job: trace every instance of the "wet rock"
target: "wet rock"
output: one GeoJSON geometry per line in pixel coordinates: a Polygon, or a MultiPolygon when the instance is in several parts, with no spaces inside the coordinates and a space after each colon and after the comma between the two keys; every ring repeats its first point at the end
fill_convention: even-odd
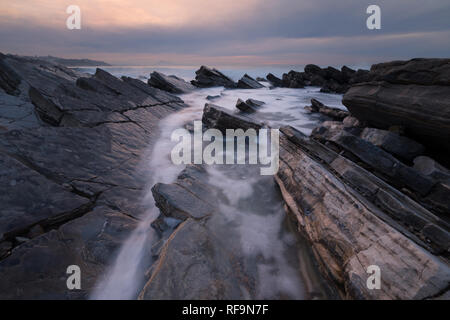
{"type": "Polygon", "coordinates": [[[216,206],[217,198],[214,187],[208,184],[208,173],[199,165],[188,165],[173,184],[166,185],[158,184],[153,189],[153,193],[161,214],[157,221],[160,226],[164,218],[177,216],[180,222],[164,242],[158,253],[156,261],[148,271],[149,278],[139,295],[139,299],[148,299],[152,300],[165,299],[242,299],[246,296],[254,297],[255,291],[251,284],[250,276],[246,274],[240,262],[242,255],[237,235],[228,236],[225,241],[221,234],[221,228],[225,228],[227,222],[222,221],[221,214],[216,206]]]}
{"type": "Polygon", "coordinates": [[[432,297],[448,290],[448,282],[450,278],[450,268],[447,260],[439,255],[446,254],[449,247],[448,225],[414,201],[352,161],[318,142],[309,139],[293,128],[285,127],[280,129],[280,167],[276,179],[289,210],[298,221],[299,229],[310,242],[325,275],[335,283],[344,298],[371,299],[423,299],[432,297]],[[366,285],[367,269],[371,265],[378,265],[384,275],[380,290],[368,290],[366,285]],[[409,231],[411,225],[415,226],[414,232],[409,231]],[[432,243],[432,248],[428,244],[427,237],[432,243]]]}
{"type": "Polygon", "coordinates": [[[282,80],[271,73],[270,72],[267,76],[267,80],[275,87],[282,87],[282,80]]]}
{"type": "Polygon", "coordinates": [[[243,89],[257,89],[265,87],[247,74],[245,74],[238,82],[237,87],[243,89]]]}
{"type": "Polygon", "coordinates": [[[241,129],[245,130],[250,129],[258,129],[262,128],[263,124],[259,123],[248,117],[243,115],[236,115],[232,113],[226,109],[212,104],[206,104],[203,113],[202,121],[205,126],[209,128],[216,128],[225,133],[226,129],[241,129]]]}
{"type": "Polygon", "coordinates": [[[341,121],[349,115],[347,111],[336,108],[329,107],[324,105],[324,104],[319,101],[315,99],[311,99],[311,106],[304,108],[307,110],[314,113],[320,113],[329,117],[335,120],[341,121]]]}
{"type": "Polygon", "coordinates": [[[414,159],[414,169],[415,169],[422,174],[430,177],[439,181],[450,181],[450,170],[441,165],[431,158],[426,156],[419,156],[414,159]]]}
{"type": "Polygon", "coordinates": [[[159,72],[155,72],[151,73],[150,78],[148,81],[148,84],[156,88],[176,94],[180,94],[192,92],[195,88],[193,85],[180,78],[173,75],[167,76],[159,72]]]}
{"type": "Polygon", "coordinates": [[[441,151],[450,149],[450,128],[448,124],[450,120],[450,82],[446,79],[450,78],[450,59],[414,59],[409,61],[396,61],[372,66],[370,76],[376,81],[354,85],[344,96],[343,103],[354,117],[367,122],[374,127],[386,129],[394,125],[404,126],[407,135],[427,146],[441,151]]]}
{"type": "Polygon", "coordinates": [[[243,112],[248,113],[253,113],[257,111],[254,107],[240,99],[238,99],[236,104],[236,108],[243,112]]]}
{"type": "Polygon", "coordinates": [[[305,84],[303,75],[301,72],[291,71],[287,74],[283,74],[282,81],[282,83],[283,87],[292,88],[304,88],[305,84]]]}
{"type": "Polygon", "coordinates": [[[97,281],[106,271],[114,255],[125,239],[136,226],[136,221],[120,213],[105,207],[98,207],[93,211],[58,228],[26,242],[15,248],[13,252],[6,258],[0,261],[0,285],[1,289],[0,294],[0,299],[87,299],[92,291],[97,281]],[[81,282],[81,290],[68,290],[66,282],[68,276],[66,271],[69,265],[79,265],[82,273],[81,282]]]}
{"type": "Polygon", "coordinates": [[[205,66],[201,66],[199,70],[196,71],[196,76],[195,80],[191,81],[194,86],[202,88],[222,86],[226,88],[236,88],[237,84],[231,79],[216,69],[212,69],[205,66]]]}
{"type": "Polygon", "coordinates": [[[214,96],[208,95],[206,98],[207,100],[212,101],[217,99],[221,97],[220,95],[216,95],[214,96]]]}
{"type": "MultiPolygon", "coordinates": [[[[2,206],[0,213],[0,241],[2,248],[0,255],[0,297],[6,299],[47,299],[86,298],[99,277],[115,256],[116,251],[136,225],[136,218],[142,216],[147,208],[140,205],[141,192],[147,184],[149,172],[138,165],[157,138],[158,122],[166,116],[185,107],[181,99],[167,92],[151,87],[139,80],[125,77],[119,80],[100,68],[94,76],[82,75],[54,63],[14,56],[5,56],[0,69],[4,70],[4,63],[22,79],[18,96],[12,96],[0,89],[0,102],[5,101],[18,113],[19,108],[29,108],[38,115],[31,126],[22,121],[17,121],[0,132],[0,186],[2,206]],[[80,265],[83,273],[82,291],[68,291],[66,284],[66,268],[74,263],[80,265]],[[24,243],[20,238],[28,238],[24,243]]],[[[4,125],[3,118],[4,114],[0,112],[0,124],[4,125]]]]}
{"type": "Polygon", "coordinates": [[[415,158],[423,153],[425,149],[422,145],[408,138],[394,133],[390,131],[377,129],[373,128],[365,128],[361,134],[361,138],[381,148],[395,156],[400,159],[410,162],[415,158]]]}
{"type": "Polygon", "coordinates": [[[268,81],[266,78],[262,77],[256,77],[256,81],[263,82],[268,81]]]}

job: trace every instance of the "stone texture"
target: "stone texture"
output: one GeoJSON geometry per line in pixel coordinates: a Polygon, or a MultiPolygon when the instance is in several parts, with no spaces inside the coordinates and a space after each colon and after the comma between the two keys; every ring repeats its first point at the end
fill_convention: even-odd
{"type": "Polygon", "coordinates": [[[192,92],[195,88],[193,85],[180,78],[173,75],[168,76],[156,71],[150,74],[150,78],[148,81],[149,85],[162,90],[172,93],[176,94],[180,94],[192,92]]]}

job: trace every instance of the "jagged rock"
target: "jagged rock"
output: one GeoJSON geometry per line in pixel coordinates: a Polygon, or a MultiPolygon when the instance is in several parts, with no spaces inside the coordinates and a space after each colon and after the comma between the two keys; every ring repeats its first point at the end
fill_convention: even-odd
{"type": "Polygon", "coordinates": [[[236,108],[243,112],[248,113],[253,113],[257,111],[254,107],[240,99],[238,99],[236,103],[236,108]]]}
{"type": "Polygon", "coordinates": [[[0,261],[0,290],[0,299],[87,299],[97,280],[103,276],[112,260],[115,253],[136,226],[136,221],[126,215],[105,207],[98,207],[92,211],[81,217],[65,224],[56,229],[28,241],[15,248],[10,256],[0,261]],[[81,269],[81,290],[68,290],[66,282],[68,276],[66,272],[69,265],[78,265],[81,269]]]}
{"type": "Polygon", "coordinates": [[[155,72],[151,73],[150,78],[148,81],[148,84],[156,88],[176,94],[180,94],[192,92],[195,88],[193,85],[180,78],[173,75],[167,76],[159,72],[155,72]]]}
{"type": "Polygon", "coordinates": [[[195,80],[191,81],[192,84],[197,87],[204,88],[210,87],[223,86],[226,88],[236,88],[237,84],[233,80],[226,76],[218,70],[209,68],[205,66],[201,66],[201,68],[196,71],[196,76],[195,80]]]}
{"type": "Polygon", "coordinates": [[[344,80],[345,81],[347,82],[350,81],[351,78],[353,78],[356,72],[356,71],[344,65],[341,69],[341,73],[344,80]]]}
{"type": "Polygon", "coordinates": [[[237,87],[243,89],[257,89],[265,87],[247,74],[245,74],[238,82],[237,87]]]}
{"type": "Polygon", "coordinates": [[[249,284],[251,282],[240,264],[236,262],[242,254],[239,245],[238,237],[228,238],[226,242],[217,235],[221,232],[216,228],[227,225],[225,221],[220,222],[221,217],[215,204],[214,188],[208,184],[206,171],[200,166],[188,166],[185,170],[181,173],[175,183],[168,185],[157,184],[153,189],[156,203],[161,210],[161,214],[158,220],[174,217],[181,222],[168,237],[158,255],[157,260],[148,272],[150,276],[140,294],[138,299],[240,299],[244,298],[243,290],[254,297],[254,289],[249,284]]]}
{"type": "Polygon", "coordinates": [[[263,77],[256,77],[256,81],[263,82],[267,81],[267,79],[263,77]]]}
{"type": "Polygon", "coordinates": [[[365,127],[365,124],[360,122],[357,118],[351,116],[347,116],[342,122],[345,128],[346,127],[365,127]]]}
{"type": "MultiPolygon", "coordinates": [[[[139,164],[157,137],[159,120],[185,106],[180,98],[150,86],[139,80],[125,77],[121,80],[100,69],[91,77],[81,76],[75,72],[62,66],[47,62],[14,56],[5,56],[0,67],[2,71],[5,64],[21,78],[19,96],[12,96],[0,89],[0,101],[11,101],[32,108],[39,116],[29,130],[20,121],[0,132],[1,192],[2,202],[0,236],[0,297],[7,299],[42,299],[87,298],[94,284],[105,271],[106,266],[110,264],[118,248],[136,225],[135,217],[140,218],[146,209],[137,202],[148,181],[148,169],[140,168],[139,164]],[[82,267],[82,291],[68,291],[66,284],[66,268],[74,263],[82,267]],[[28,238],[23,244],[21,238],[28,238]]],[[[0,111],[0,121],[3,115],[0,111]]]]}
{"type": "Polygon", "coordinates": [[[248,104],[251,106],[256,107],[260,107],[266,103],[264,102],[259,100],[253,99],[249,98],[251,99],[247,99],[246,102],[248,104]]]}
{"type": "Polygon", "coordinates": [[[413,160],[415,169],[422,174],[430,177],[439,181],[450,181],[450,170],[449,170],[438,163],[434,160],[426,156],[419,156],[413,160]]]}
{"type": "Polygon", "coordinates": [[[310,242],[325,275],[336,283],[344,298],[371,299],[421,299],[430,298],[448,291],[448,282],[450,278],[450,268],[446,259],[437,255],[449,249],[449,233],[441,228],[444,222],[413,201],[357,165],[319,143],[309,139],[293,128],[281,128],[280,147],[280,167],[276,179],[289,210],[298,220],[299,229],[310,242]],[[367,269],[370,265],[379,266],[382,276],[381,290],[369,290],[366,285],[367,269]],[[441,230],[432,234],[442,234],[443,238],[434,237],[432,240],[437,247],[436,253],[419,237],[427,235],[428,229],[441,230]],[[395,221],[399,220],[406,225],[413,224],[420,227],[417,236],[395,221]],[[420,224],[409,218],[409,213],[425,223],[420,224]],[[379,196],[381,201],[377,202],[379,196]]]}
{"type": "Polygon", "coordinates": [[[259,107],[265,104],[264,102],[253,99],[248,99],[244,102],[243,100],[239,99],[238,99],[235,107],[243,112],[252,113],[256,112],[259,107]]]}
{"type": "Polygon", "coordinates": [[[216,95],[214,96],[208,95],[206,98],[207,100],[212,101],[217,99],[221,97],[220,95],[216,95]]]}
{"type": "Polygon", "coordinates": [[[267,79],[273,86],[278,87],[282,87],[283,81],[271,73],[269,73],[266,77],[267,79]]]}
{"type": "Polygon", "coordinates": [[[373,128],[365,128],[361,134],[361,138],[381,148],[395,156],[400,159],[406,160],[408,162],[412,162],[414,158],[420,155],[425,151],[424,147],[420,144],[408,138],[394,133],[390,131],[377,129],[373,128]]]}
{"type": "Polygon", "coordinates": [[[367,122],[374,127],[386,129],[394,125],[399,125],[405,127],[407,135],[412,137],[427,146],[440,150],[442,154],[450,149],[450,106],[450,82],[446,79],[450,78],[450,59],[415,59],[408,61],[386,63],[372,66],[370,74],[376,81],[352,86],[343,99],[343,103],[354,117],[367,122]]]}
{"type": "Polygon", "coordinates": [[[320,113],[325,115],[335,120],[341,121],[345,119],[349,115],[347,111],[336,108],[329,107],[324,105],[324,104],[319,101],[315,99],[311,99],[311,106],[304,108],[311,112],[316,113],[320,113]]]}
{"type": "Polygon", "coordinates": [[[283,87],[292,88],[304,88],[305,84],[303,75],[301,72],[291,71],[287,74],[283,74],[282,81],[282,83],[283,87]]]}
{"type": "Polygon", "coordinates": [[[225,133],[226,129],[241,129],[246,130],[251,128],[256,129],[262,128],[263,124],[256,122],[250,118],[243,115],[234,115],[230,113],[227,109],[211,104],[206,103],[203,113],[202,121],[205,126],[209,128],[216,128],[225,133]]]}

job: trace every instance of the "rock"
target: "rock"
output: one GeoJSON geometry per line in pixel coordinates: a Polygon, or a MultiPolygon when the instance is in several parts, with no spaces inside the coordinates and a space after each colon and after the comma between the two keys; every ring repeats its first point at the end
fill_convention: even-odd
{"type": "Polygon", "coordinates": [[[347,116],[343,121],[342,124],[343,122],[344,127],[365,127],[365,124],[360,122],[357,118],[351,116],[347,116]]]}
{"type": "Polygon", "coordinates": [[[202,121],[204,125],[208,128],[214,128],[218,129],[223,133],[225,133],[226,129],[241,129],[245,130],[250,129],[259,129],[263,127],[263,124],[257,122],[243,115],[234,115],[224,108],[207,103],[204,108],[203,113],[202,121]]]}
{"type": "Polygon", "coordinates": [[[282,83],[283,87],[292,88],[304,88],[305,84],[304,80],[303,75],[301,72],[291,71],[287,74],[283,74],[282,83]]]}
{"type": "Polygon", "coordinates": [[[98,207],[93,211],[77,219],[71,221],[58,228],[26,242],[15,248],[8,257],[0,261],[0,288],[0,299],[88,299],[98,279],[104,275],[116,252],[125,240],[136,226],[136,221],[125,215],[105,207],[98,207]],[[81,282],[81,290],[68,290],[66,282],[68,276],[66,271],[69,265],[79,265],[82,273],[81,282]]]}
{"type": "Polygon", "coordinates": [[[350,299],[424,299],[433,297],[447,291],[450,278],[450,268],[446,259],[440,256],[449,248],[449,231],[444,229],[445,223],[409,198],[358,165],[320,143],[309,139],[293,128],[282,127],[280,139],[280,168],[276,176],[281,192],[291,214],[297,219],[300,231],[309,241],[323,272],[327,278],[334,282],[344,298],[350,299]],[[369,290],[366,285],[367,269],[370,265],[380,266],[382,274],[382,284],[380,290],[369,290]],[[429,230],[433,230],[432,248],[420,237],[425,237],[429,230]],[[408,231],[409,225],[414,225],[419,229],[414,233],[408,231]]]}
{"type": "Polygon", "coordinates": [[[344,65],[341,69],[341,73],[344,81],[349,82],[351,78],[353,78],[355,75],[356,71],[344,65]]]}
{"type": "Polygon", "coordinates": [[[322,70],[323,69],[318,66],[313,64],[309,64],[305,66],[304,71],[306,74],[313,75],[318,75],[324,78],[326,75],[326,71],[322,70]]]}
{"type": "Polygon", "coordinates": [[[191,81],[194,86],[202,88],[222,86],[226,88],[232,89],[237,87],[237,84],[232,80],[216,69],[212,69],[205,66],[201,66],[201,68],[196,71],[196,76],[195,80],[191,81]]]}
{"type": "Polygon", "coordinates": [[[271,73],[269,73],[266,77],[269,82],[275,87],[282,87],[282,80],[277,77],[271,73]]]}
{"type": "Polygon", "coordinates": [[[151,73],[150,78],[148,81],[149,85],[154,87],[171,93],[178,94],[188,93],[192,92],[195,88],[193,85],[180,78],[173,75],[167,76],[159,72],[155,72],[151,73]]]}
{"type": "Polygon", "coordinates": [[[360,120],[368,122],[372,126],[377,128],[386,129],[394,125],[399,125],[405,128],[407,136],[411,137],[428,147],[433,148],[443,154],[450,149],[450,128],[448,124],[450,120],[450,83],[445,79],[450,78],[450,59],[414,59],[409,61],[385,63],[380,65],[373,65],[370,74],[376,81],[352,86],[343,98],[343,102],[352,115],[360,120]]]}
{"type": "Polygon", "coordinates": [[[267,79],[263,77],[256,77],[256,81],[263,82],[267,81],[267,79]]]}
{"type": "Polygon", "coordinates": [[[208,184],[208,176],[206,172],[201,166],[189,165],[178,177],[175,183],[167,185],[158,184],[152,190],[155,197],[155,201],[161,212],[158,225],[162,225],[161,220],[170,217],[176,217],[180,222],[167,238],[159,252],[156,261],[148,271],[149,278],[139,295],[139,299],[157,300],[162,299],[243,299],[246,294],[251,297],[255,297],[255,291],[251,284],[253,280],[246,272],[241,264],[242,258],[239,236],[232,234],[224,241],[219,235],[221,228],[226,228],[227,222],[222,220],[222,216],[217,207],[217,196],[215,192],[215,188],[208,184]]]}
{"type": "Polygon", "coordinates": [[[259,107],[265,104],[265,102],[254,99],[250,99],[252,98],[248,99],[247,98],[246,103],[249,105],[255,107],[259,107]]]}
{"type": "Polygon", "coordinates": [[[329,117],[335,120],[341,121],[348,116],[348,112],[345,111],[337,108],[334,108],[326,106],[322,103],[319,101],[315,99],[311,99],[311,105],[312,106],[305,108],[311,112],[320,113],[329,117]]]}
{"type": "Polygon", "coordinates": [[[394,133],[390,131],[377,129],[373,128],[365,128],[361,134],[361,138],[377,146],[390,153],[396,157],[407,162],[412,163],[413,159],[420,155],[424,153],[425,149],[422,145],[408,138],[394,133]]]}
{"type": "Polygon", "coordinates": [[[237,87],[243,89],[257,89],[265,87],[247,74],[245,74],[238,82],[237,87]]]}
{"type": "Polygon", "coordinates": [[[256,112],[259,107],[265,104],[264,102],[252,99],[248,99],[244,102],[243,100],[239,99],[238,99],[235,107],[243,112],[252,113],[256,112]]]}
{"type": "Polygon", "coordinates": [[[220,95],[216,95],[214,96],[208,95],[206,98],[207,100],[212,101],[217,99],[221,97],[220,95]]]}
{"type": "Polygon", "coordinates": [[[415,169],[422,174],[430,177],[439,181],[450,181],[450,170],[449,170],[438,163],[434,160],[426,156],[419,156],[413,160],[415,169]]]}
{"type": "Polygon", "coordinates": [[[255,108],[247,103],[240,99],[238,99],[236,104],[236,108],[243,112],[248,113],[253,113],[257,111],[255,108]]]}
{"type": "MultiPolygon", "coordinates": [[[[136,218],[140,218],[147,208],[140,204],[141,193],[147,186],[149,174],[148,169],[140,168],[139,163],[146,157],[148,148],[155,142],[159,120],[186,106],[181,99],[167,92],[151,87],[139,80],[125,77],[119,80],[100,68],[94,76],[79,75],[72,70],[53,63],[14,56],[5,56],[1,58],[0,72],[13,70],[21,80],[18,95],[12,96],[0,89],[0,100],[12,103],[9,109],[29,108],[38,116],[32,126],[16,120],[0,133],[0,195],[2,206],[0,213],[0,299],[74,299],[87,298],[98,278],[103,275],[125,239],[136,226],[136,218]],[[66,284],[68,265],[79,264],[83,271],[81,291],[68,292],[66,284]]],[[[11,123],[4,120],[0,111],[0,124],[11,123]]]]}

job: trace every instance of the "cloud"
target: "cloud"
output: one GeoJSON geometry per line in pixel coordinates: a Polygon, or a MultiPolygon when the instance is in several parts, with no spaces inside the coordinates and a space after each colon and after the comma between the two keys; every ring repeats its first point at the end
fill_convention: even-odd
{"type": "Polygon", "coordinates": [[[446,0],[435,0],[424,6],[422,0],[377,1],[382,11],[382,30],[370,31],[365,26],[367,6],[372,3],[359,0],[340,0],[338,6],[336,0],[275,0],[271,1],[253,0],[227,1],[193,0],[156,1],[152,0],[132,1],[78,0],[82,13],[82,30],[69,30],[65,29],[66,7],[72,1],[62,1],[57,4],[48,0],[22,0],[0,10],[0,51],[24,54],[49,54],[70,57],[91,57],[124,64],[151,63],[161,60],[176,64],[197,63],[201,61],[236,64],[286,64],[323,63],[327,64],[375,62],[384,60],[420,56],[450,56],[450,50],[448,42],[450,29],[450,2],[446,0]]]}

